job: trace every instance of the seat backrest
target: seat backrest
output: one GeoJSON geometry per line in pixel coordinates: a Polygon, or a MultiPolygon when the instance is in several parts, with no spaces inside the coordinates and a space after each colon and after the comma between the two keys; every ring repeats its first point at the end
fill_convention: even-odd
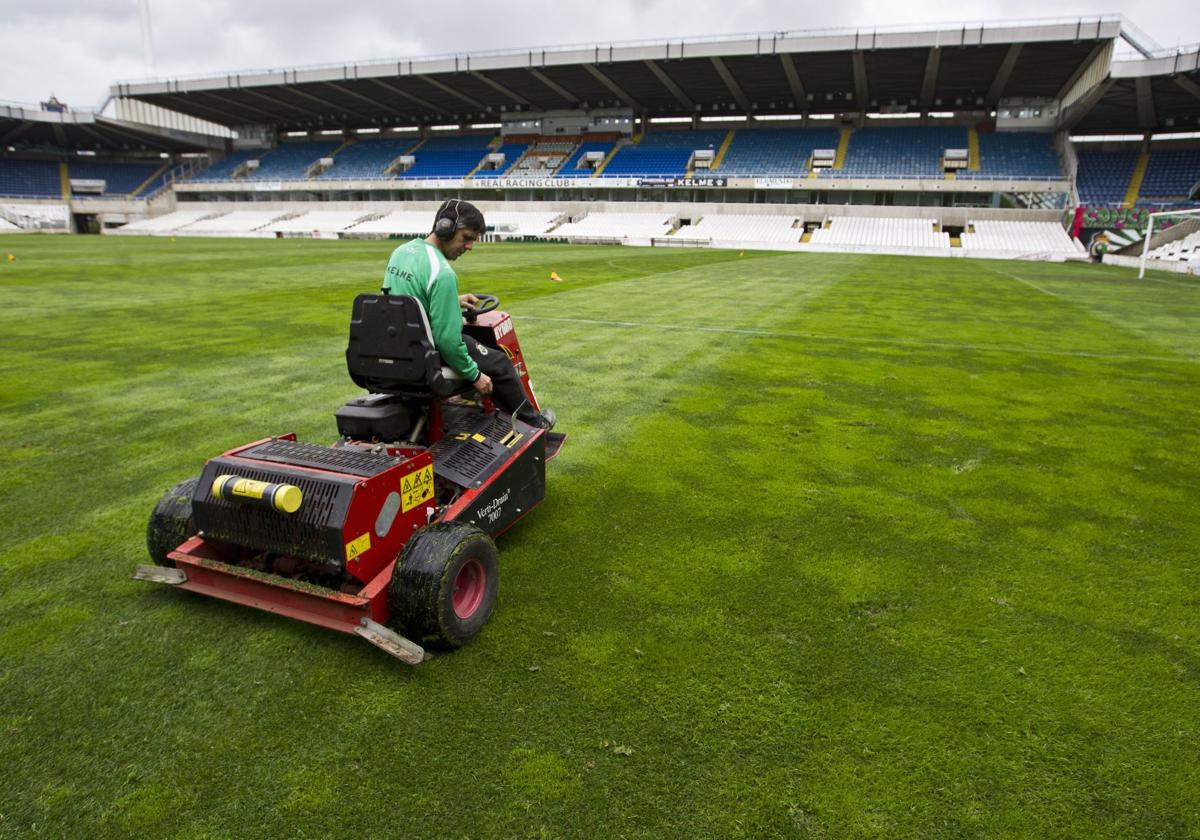
{"type": "Polygon", "coordinates": [[[452,395],[466,383],[451,370],[445,368],[433,340],[427,316],[418,300],[412,296],[364,293],[354,299],[346,357],[349,374],[355,383],[373,393],[396,394],[420,397],[452,395]]]}

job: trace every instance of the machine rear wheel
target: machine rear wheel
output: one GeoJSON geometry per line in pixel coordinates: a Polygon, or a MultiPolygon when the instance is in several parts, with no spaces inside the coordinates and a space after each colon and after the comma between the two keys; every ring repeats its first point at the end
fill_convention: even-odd
{"type": "Polygon", "coordinates": [[[168,553],[197,533],[192,510],[192,500],[199,481],[198,476],[180,483],[166,492],[157,503],[150,517],[147,529],[147,549],[152,560],[157,565],[174,567],[175,563],[168,558],[168,553]]]}
{"type": "Polygon", "coordinates": [[[450,648],[459,647],[479,632],[490,617],[498,591],[498,555],[494,542],[478,528],[461,522],[446,522],[432,524],[420,530],[409,540],[396,563],[389,586],[389,598],[393,623],[402,633],[420,642],[450,648]]]}

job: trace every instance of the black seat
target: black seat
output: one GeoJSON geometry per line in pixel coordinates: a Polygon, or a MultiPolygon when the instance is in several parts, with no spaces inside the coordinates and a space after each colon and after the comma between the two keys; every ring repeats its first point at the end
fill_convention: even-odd
{"type": "Polygon", "coordinates": [[[359,294],[354,300],[346,358],[349,374],[357,385],[377,394],[397,394],[409,397],[450,396],[471,387],[462,377],[444,364],[434,343],[428,319],[419,301],[410,295],[359,294]]]}

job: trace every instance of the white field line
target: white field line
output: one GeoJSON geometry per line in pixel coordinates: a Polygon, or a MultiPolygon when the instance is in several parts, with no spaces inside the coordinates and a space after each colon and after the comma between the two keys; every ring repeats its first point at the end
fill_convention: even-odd
{"type": "MultiPolygon", "coordinates": [[[[984,266],[987,270],[1001,274],[1031,287],[1038,291],[1051,296],[1062,298],[1058,294],[1043,288],[1025,279],[1005,271],[989,266],[984,266]]],[[[1195,289],[1200,288],[1200,285],[1183,282],[1174,281],[1156,277],[1152,277],[1148,274],[1145,279],[1171,286],[1195,289]]]]}
{"type": "Polygon", "coordinates": [[[1195,289],[1200,287],[1199,285],[1193,283],[1179,282],[1157,277],[1153,277],[1147,274],[1144,279],[1167,285],[1178,287],[1195,289]]]}
{"type": "Polygon", "coordinates": [[[1096,353],[1010,346],[945,342],[911,341],[902,339],[870,338],[784,332],[756,329],[710,327],[694,325],[683,327],[678,325],[602,319],[575,318],[518,314],[517,321],[538,321],[637,329],[678,330],[744,335],[771,338],[889,345],[919,349],[929,348],[1051,356],[1134,362],[1149,361],[1200,364],[1200,359],[1182,356],[1150,356],[1096,353]]]}
{"type": "Polygon", "coordinates": [[[1005,276],[1022,283],[1046,295],[1058,298],[1061,296],[1037,285],[1032,282],[1003,270],[989,266],[985,266],[988,270],[1005,276]]]}

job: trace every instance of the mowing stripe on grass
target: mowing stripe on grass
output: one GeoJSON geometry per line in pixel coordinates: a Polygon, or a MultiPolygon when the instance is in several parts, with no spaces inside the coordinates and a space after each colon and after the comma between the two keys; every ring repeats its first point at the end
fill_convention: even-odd
{"type": "Polygon", "coordinates": [[[756,329],[712,327],[691,324],[685,327],[675,324],[670,324],[547,316],[522,313],[519,320],[571,323],[622,328],[638,328],[677,331],[682,329],[693,332],[723,333],[797,340],[843,342],[867,345],[874,344],[907,347],[915,349],[945,349],[1007,353],[1022,355],[1070,357],[1102,360],[1174,362],[1193,364],[1200,363],[1200,359],[1183,356],[1176,357],[1097,353],[1082,351],[1065,351],[1014,346],[971,344],[929,341],[907,341],[898,339],[868,338],[809,333],[805,334],[756,329]]]}

